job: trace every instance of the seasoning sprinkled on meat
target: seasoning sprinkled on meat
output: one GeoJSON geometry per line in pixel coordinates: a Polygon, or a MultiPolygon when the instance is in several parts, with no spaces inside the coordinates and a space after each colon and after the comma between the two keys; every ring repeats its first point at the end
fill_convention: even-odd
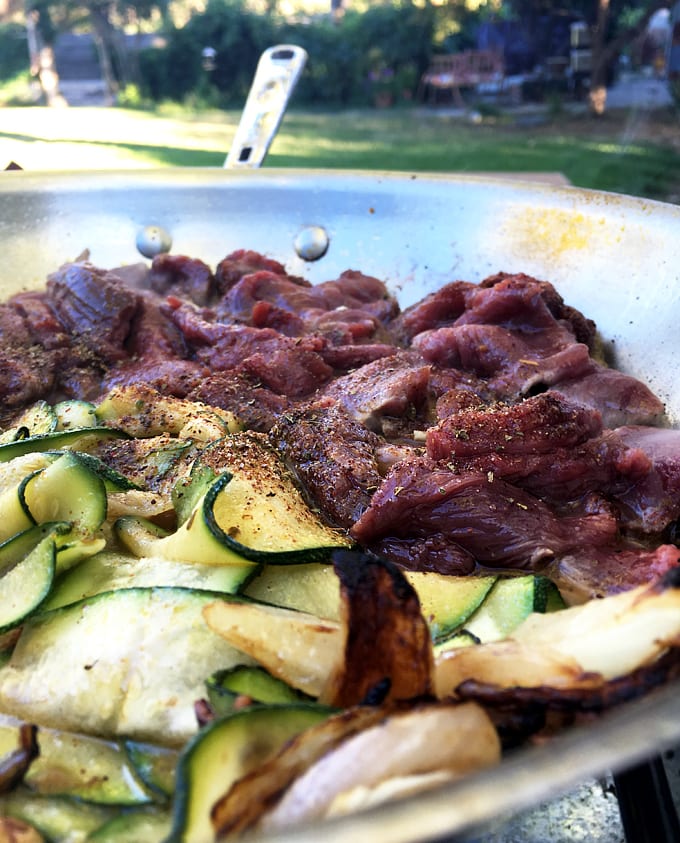
{"type": "Polygon", "coordinates": [[[408,539],[423,539],[438,535],[451,545],[462,548],[484,566],[536,570],[571,548],[603,545],[615,539],[617,532],[616,518],[608,508],[587,509],[559,515],[541,500],[519,488],[502,480],[474,471],[457,472],[422,458],[398,463],[388,474],[366,510],[351,530],[352,537],[370,548],[377,541],[391,536],[408,539]]]}
{"type": "Polygon", "coordinates": [[[593,321],[568,305],[550,282],[502,271],[477,284],[456,279],[402,312],[383,280],[352,270],[316,285],[288,273],[282,264],[255,251],[239,249],[212,269],[200,259],[177,255],[159,255],[150,265],[107,271],[81,260],[51,274],[45,291],[19,294],[0,308],[0,396],[8,419],[36,399],[72,396],[96,400],[112,387],[144,384],[164,395],[190,398],[231,412],[243,427],[266,435],[298,480],[309,502],[331,523],[349,531],[357,542],[406,569],[462,574],[482,568],[544,570],[570,587],[582,566],[590,592],[597,593],[609,570],[616,589],[630,587],[678,562],[673,550],[680,514],[680,443],[676,432],[661,429],[664,405],[643,383],[603,364],[593,321]]]}
{"type": "Polygon", "coordinates": [[[430,368],[416,353],[399,352],[391,356],[379,359],[360,367],[348,374],[334,379],[323,391],[324,395],[338,401],[355,420],[372,430],[382,432],[382,421],[385,415],[405,420],[413,430],[417,415],[427,406],[430,368]]]}
{"type": "Polygon", "coordinates": [[[128,356],[125,345],[131,331],[132,324],[140,305],[139,295],[125,284],[112,273],[105,272],[87,263],[73,263],[64,266],[50,276],[47,285],[48,303],[64,327],[74,338],[100,357],[106,363],[114,363],[128,356]]]}
{"type": "MultiPolygon", "coordinates": [[[[223,296],[242,278],[246,275],[261,270],[284,276],[286,272],[284,266],[278,261],[268,258],[253,250],[237,250],[228,255],[218,263],[215,272],[215,277],[218,293],[223,296]]],[[[301,279],[294,279],[302,286],[310,286],[308,282],[301,279]]]]}
{"type": "Polygon", "coordinates": [[[187,299],[197,305],[202,306],[208,305],[212,300],[216,292],[216,284],[214,276],[209,266],[199,259],[178,255],[161,254],[154,258],[151,266],[149,278],[149,285],[151,289],[160,294],[170,293],[187,299]]]}
{"type": "Polygon", "coordinates": [[[368,506],[372,495],[381,481],[375,450],[382,441],[379,437],[351,418],[341,406],[327,402],[284,414],[271,431],[270,440],[296,474],[312,501],[339,526],[350,527],[368,506]]]}

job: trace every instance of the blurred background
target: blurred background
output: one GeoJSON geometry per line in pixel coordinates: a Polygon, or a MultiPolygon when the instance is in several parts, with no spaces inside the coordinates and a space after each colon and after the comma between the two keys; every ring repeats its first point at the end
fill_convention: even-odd
{"type": "Polygon", "coordinates": [[[31,170],[223,165],[261,52],[274,44],[295,43],[307,49],[309,59],[265,166],[508,173],[655,198],[680,204],[680,4],[648,0],[229,0],[0,0],[0,167],[16,166],[31,170]]]}

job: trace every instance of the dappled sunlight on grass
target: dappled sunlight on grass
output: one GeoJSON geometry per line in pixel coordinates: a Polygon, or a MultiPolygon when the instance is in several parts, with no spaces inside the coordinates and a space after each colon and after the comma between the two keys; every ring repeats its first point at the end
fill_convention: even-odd
{"type": "Polygon", "coordinates": [[[29,171],[65,169],[70,170],[104,169],[145,166],[143,162],[135,155],[126,150],[116,150],[107,145],[101,148],[61,142],[31,141],[19,141],[11,144],[8,154],[4,152],[6,145],[5,140],[0,135],[0,157],[4,160],[17,162],[24,169],[29,171]]]}
{"type": "MultiPolygon", "coordinates": [[[[658,198],[674,198],[680,194],[680,151],[634,135],[629,121],[581,122],[568,118],[526,127],[506,116],[484,120],[478,125],[448,114],[421,109],[401,108],[386,111],[354,110],[333,113],[288,111],[264,166],[271,167],[439,172],[561,173],[578,186],[658,198]]],[[[238,111],[189,112],[178,106],[163,106],[152,112],[112,108],[71,108],[59,110],[33,107],[0,109],[0,169],[14,160],[27,170],[62,169],[108,169],[197,166],[222,167],[241,115],[238,111]]]]}
{"type": "Polygon", "coordinates": [[[38,108],[0,108],[0,162],[16,161],[25,169],[118,169],[126,167],[195,166],[221,165],[232,141],[237,121],[225,115],[223,122],[158,117],[153,113],[104,108],[52,109],[38,108]]]}
{"type": "Polygon", "coordinates": [[[0,131],[0,161],[19,163],[23,170],[34,171],[65,170],[80,170],[84,171],[98,169],[110,170],[186,166],[221,166],[224,160],[224,154],[220,152],[180,149],[173,147],[159,147],[131,144],[114,144],[97,142],[22,140],[15,139],[8,144],[0,131]]]}
{"type": "Polygon", "coordinates": [[[653,150],[649,148],[618,143],[593,142],[583,143],[583,148],[599,152],[605,154],[613,154],[618,155],[625,154],[631,156],[649,156],[653,154],[653,150]]]}
{"type": "Polygon", "coordinates": [[[390,151],[390,144],[383,139],[379,141],[369,139],[357,140],[338,139],[318,137],[313,136],[304,138],[296,137],[290,137],[283,133],[273,142],[270,153],[271,157],[294,155],[299,158],[307,156],[311,158],[321,155],[330,155],[334,156],[371,154],[377,152],[383,154],[390,151]]]}

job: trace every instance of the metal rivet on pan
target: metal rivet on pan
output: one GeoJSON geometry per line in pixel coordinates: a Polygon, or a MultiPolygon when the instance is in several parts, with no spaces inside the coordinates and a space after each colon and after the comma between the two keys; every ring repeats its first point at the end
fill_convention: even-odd
{"type": "Polygon", "coordinates": [[[136,246],[139,252],[144,256],[148,258],[153,258],[160,254],[169,252],[172,244],[172,236],[164,229],[155,225],[147,225],[138,232],[136,239],[136,246]]]}
{"type": "Polygon", "coordinates": [[[295,238],[294,243],[295,250],[299,257],[307,261],[312,261],[317,260],[325,254],[329,245],[329,238],[328,234],[324,228],[320,226],[307,226],[300,231],[295,238]]]}

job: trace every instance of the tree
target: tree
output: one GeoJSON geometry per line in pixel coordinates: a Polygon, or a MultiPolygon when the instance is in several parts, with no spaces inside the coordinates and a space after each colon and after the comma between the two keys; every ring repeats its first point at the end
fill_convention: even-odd
{"type": "Polygon", "coordinates": [[[591,45],[591,64],[589,102],[592,114],[602,115],[606,109],[607,81],[611,78],[613,68],[621,53],[644,31],[655,12],[669,5],[668,0],[570,0],[567,6],[563,0],[506,0],[506,4],[519,20],[537,20],[542,16],[568,13],[581,18],[589,26],[591,45]]]}
{"type": "Polygon", "coordinates": [[[616,0],[594,0],[595,9],[590,13],[592,61],[589,96],[590,111],[597,116],[602,115],[606,109],[607,81],[612,66],[624,48],[644,32],[655,12],[668,6],[667,0],[648,0],[636,3],[634,9],[616,0]]]}
{"type": "Polygon", "coordinates": [[[110,98],[114,98],[118,90],[134,79],[135,71],[122,31],[123,26],[128,23],[148,19],[157,9],[165,16],[169,0],[78,0],[27,0],[26,11],[26,25],[32,73],[38,79],[48,105],[66,104],[59,92],[59,78],[54,60],[53,43],[57,32],[67,30],[76,26],[89,26],[93,34],[102,73],[110,98]]]}
{"type": "Polygon", "coordinates": [[[48,106],[65,106],[66,102],[60,92],[59,87],[59,77],[56,67],[53,48],[53,43],[55,31],[47,4],[39,0],[27,6],[26,11],[26,25],[31,75],[37,79],[48,106]]]}
{"type": "Polygon", "coordinates": [[[137,2],[126,2],[126,0],[83,0],[82,4],[87,9],[93,32],[103,77],[110,97],[114,98],[119,89],[136,80],[136,71],[120,27],[126,23],[148,19],[158,9],[164,17],[167,11],[168,0],[137,0],[137,2]]]}

